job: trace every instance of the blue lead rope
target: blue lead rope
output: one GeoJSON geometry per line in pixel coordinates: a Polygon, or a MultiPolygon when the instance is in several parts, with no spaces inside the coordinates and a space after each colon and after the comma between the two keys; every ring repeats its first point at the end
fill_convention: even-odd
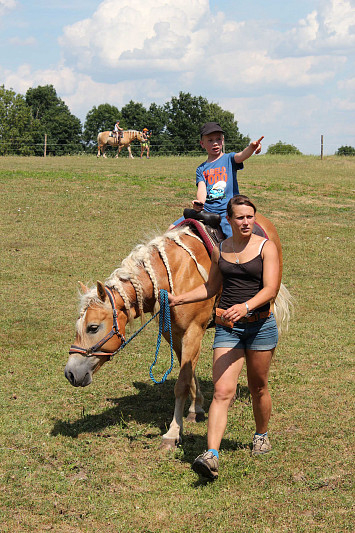
{"type": "Polygon", "coordinates": [[[151,365],[149,373],[151,378],[154,383],[159,384],[164,383],[171,372],[173,367],[173,348],[171,328],[171,322],[170,309],[168,299],[168,294],[166,290],[160,289],[160,310],[156,313],[138,330],[125,342],[120,346],[117,352],[124,348],[128,343],[132,340],[160,313],[159,322],[159,331],[158,335],[156,351],[155,355],[155,359],[152,365],[151,365]],[[160,381],[156,381],[153,375],[153,371],[152,370],[156,363],[160,347],[162,333],[167,331],[169,330],[170,341],[171,361],[171,366],[165,373],[160,381]]]}
{"type": "Polygon", "coordinates": [[[171,326],[171,320],[169,303],[168,298],[168,294],[166,290],[160,289],[160,307],[159,326],[159,330],[156,349],[155,358],[150,368],[149,373],[152,380],[155,384],[160,384],[165,382],[168,376],[171,372],[173,368],[173,348],[171,326]],[[153,368],[156,364],[161,342],[162,333],[169,331],[170,346],[171,356],[171,366],[165,373],[160,381],[156,380],[153,375],[153,368]]]}

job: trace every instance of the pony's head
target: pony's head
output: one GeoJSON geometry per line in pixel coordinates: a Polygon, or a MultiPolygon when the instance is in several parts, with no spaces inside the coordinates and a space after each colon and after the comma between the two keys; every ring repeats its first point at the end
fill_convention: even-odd
{"type": "Polygon", "coordinates": [[[142,131],[138,131],[137,134],[137,140],[140,142],[144,142],[146,139],[145,133],[142,131]]]}
{"type": "Polygon", "coordinates": [[[123,300],[119,295],[98,281],[97,286],[90,290],[81,283],[82,292],[80,313],[76,326],[76,335],[74,344],[70,348],[68,361],[65,370],[65,376],[74,387],[85,387],[91,383],[93,374],[107,361],[114,355],[124,341],[125,329],[128,319],[123,300]]]}

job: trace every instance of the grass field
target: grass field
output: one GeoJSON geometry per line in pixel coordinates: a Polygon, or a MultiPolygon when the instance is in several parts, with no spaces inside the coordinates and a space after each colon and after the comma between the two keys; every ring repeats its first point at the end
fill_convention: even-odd
{"type": "MultiPolygon", "coordinates": [[[[33,158],[0,158],[1,229],[0,434],[0,532],[112,533],[150,532],[341,532],[354,530],[353,497],[354,459],[353,414],[354,384],[352,372],[354,338],[353,247],[355,158],[296,156],[257,156],[248,161],[239,176],[240,191],[253,197],[260,211],[275,223],[284,246],[284,282],[298,302],[289,331],[280,341],[270,378],[273,412],[269,429],[274,451],[266,457],[251,458],[248,449],[255,426],[244,371],[241,378],[239,396],[229,414],[229,423],[222,445],[219,481],[201,484],[189,465],[206,446],[206,422],[185,424],[183,445],[168,455],[159,450],[161,436],[172,417],[177,364],[164,385],[153,385],[148,372],[154,357],[157,332],[155,325],[147,328],[114,359],[99,371],[90,387],[76,390],[66,382],[63,372],[74,335],[77,307],[77,280],[92,284],[98,279],[105,280],[137,243],[165,229],[195,197],[194,172],[202,158],[100,159],[93,157],[33,158]]],[[[212,396],[211,361],[213,330],[206,333],[198,370],[207,410],[212,396]]],[[[169,367],[169,348],[163,345],[156,372],[158,376],[169,367]]]]}

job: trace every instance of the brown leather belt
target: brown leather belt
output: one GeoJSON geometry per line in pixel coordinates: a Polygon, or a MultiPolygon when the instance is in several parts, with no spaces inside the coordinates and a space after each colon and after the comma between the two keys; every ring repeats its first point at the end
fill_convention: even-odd
{"type": "Polygon", "coordinates": [[[266,311],[260,312],[255,311],[251,316],[241,318],[238,322],[242,323],[259,321],[259,320],[267,318],[270,316],[271,312],[270,310],[266,311]]]}

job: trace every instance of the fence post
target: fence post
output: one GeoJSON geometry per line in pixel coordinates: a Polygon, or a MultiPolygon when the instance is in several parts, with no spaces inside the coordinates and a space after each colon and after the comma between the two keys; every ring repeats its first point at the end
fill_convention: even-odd
{"type": "Polygon", "coordinates": [[[323,158],[323,135],[321,135],[321,161],[323,158]]]}
{"type": "Polygon", "coordinates": [[[44,143],[44,157],[46,157],[47,143],[47,134],[45,134],[44,143]]]}

